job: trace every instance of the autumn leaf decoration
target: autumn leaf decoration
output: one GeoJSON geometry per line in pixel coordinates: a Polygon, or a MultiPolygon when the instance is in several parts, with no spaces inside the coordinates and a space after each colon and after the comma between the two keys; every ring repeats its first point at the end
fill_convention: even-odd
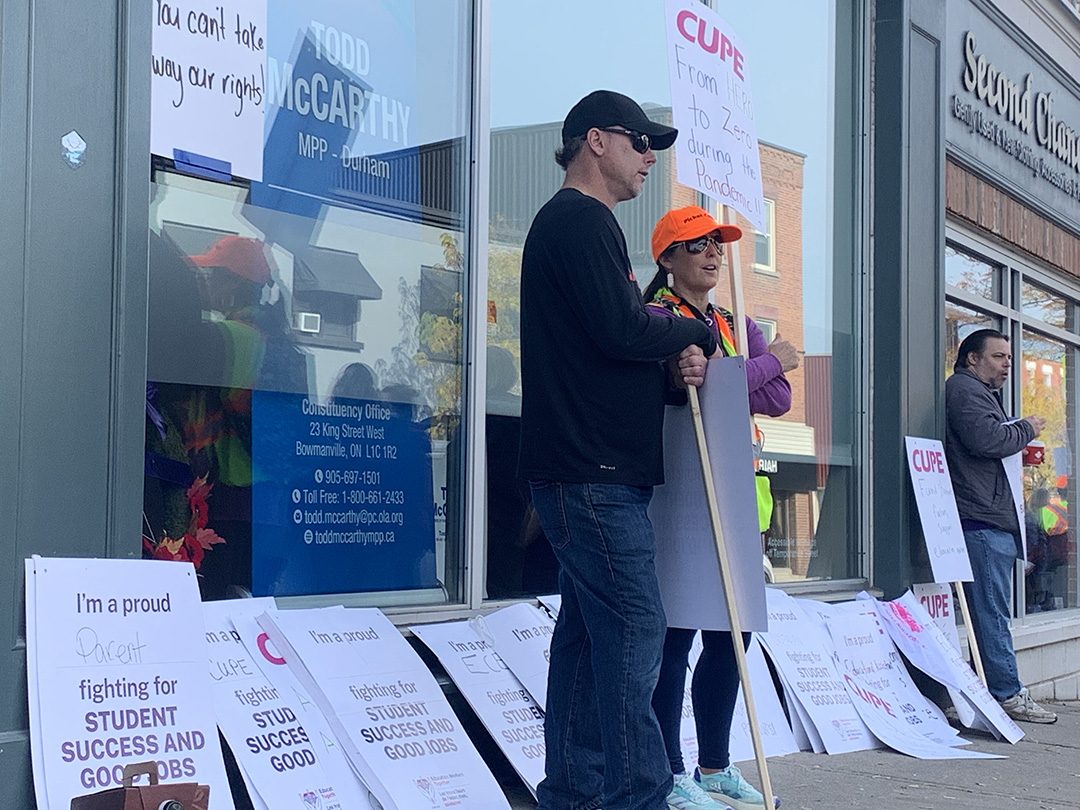
{"type": "Polygon", "coordinates": [[[186,491],[186,495],[190,512],[190,518],[185,532],[181,537],[172,538],[164,531],[162,538],[156,543],[149,537],[143,536],[143,549],[154,559],[191,562],[198,571],[206,552],[212,550],[213,546],[226,542],[212,529],[208,528],[209,516],[208,501],[213,487],[205,475],[196,479],[186,491]]]}

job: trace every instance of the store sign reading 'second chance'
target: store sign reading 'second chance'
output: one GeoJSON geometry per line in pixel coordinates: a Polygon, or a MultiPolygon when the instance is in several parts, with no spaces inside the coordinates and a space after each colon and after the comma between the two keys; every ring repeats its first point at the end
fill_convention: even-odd
{"type": "Polygon", "coordinates": [[[1034,176],[1040,177],[1073,199],[1080,200],[1080,133],[1056,112],[1054,92],[1036,89],[1031,72],[1020,79],[1013,78],[979,50],[974,32],[968,31],[964,34],[962,86],[968,95],[953,95],[951,108],[952,116],[965,124],[970,132],[977,134],[1028,168],[1034,176]]]}

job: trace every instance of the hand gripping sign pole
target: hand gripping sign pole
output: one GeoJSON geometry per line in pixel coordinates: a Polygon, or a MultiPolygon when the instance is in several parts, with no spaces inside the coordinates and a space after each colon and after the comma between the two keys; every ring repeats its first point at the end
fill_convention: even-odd
{"type": "MultiPolygon", "coordinates": [[[[697,389],[689,385],[688,394],[705,488],[706,497],[731,628],[732,642],[748,717],[750,731],[763,794],[770,803],[773,793],[767,765],[765,750],[759,727],[748,664],[742,641],[742,629],[717,500],[697,389]]],[[[743,311],[741,280],[737,271],[739,256],[737,243],[730,243],[731,255],[730,275],[732,288],[733,315],[738,351],[746,346],[746,329],[743,311]]],[[[728,210],[724,205],[724,221],[728,221],[728,210]]]]}

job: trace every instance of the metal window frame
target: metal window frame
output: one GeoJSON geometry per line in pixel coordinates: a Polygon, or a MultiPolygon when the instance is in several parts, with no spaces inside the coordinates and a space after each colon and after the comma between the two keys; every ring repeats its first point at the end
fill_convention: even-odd
{"type": "MultiPolygon", "coordinates": [[[[965,225],[947,217],[945,233],[946,243],[955,245],[965,252],[998,266],[1001,274],[997,301],[992,301],[951,286],[946,289],[946,300],[993,314],[1003,319],[1005,331],[1014,345],[1021,346],[1025,331],[1062,343],[1069,353],[1073,368],[1078,368],[1080,353],[1080,283],[1040,265],[1032,258],[990,241],[965,225]],[[1022,284],[1032,282],[1054,294],[1063,297],[1071,309],[1076,331],[1070,331],[1024,315],[1022,301],[1022,284]]],[[[1023,560],[1017,560],[1014,593],[1013,622],[1022,624],[1027,621],[1026,604],[1026,580],[1023,560]]],[[[1007,413],[1013,415],[1019,412],[1022,401],[1022,374],[1013,374],[1010,379],[1005,403],[1007,413]]],[[[1080,424],[1080,380],[1073,374],[1066,377],[1066,400],[1073,402],[1073,424],[1080,424]]],[[[1080,456],[1080,448],[1073,447],[1073,462],[1080,456]]]]}

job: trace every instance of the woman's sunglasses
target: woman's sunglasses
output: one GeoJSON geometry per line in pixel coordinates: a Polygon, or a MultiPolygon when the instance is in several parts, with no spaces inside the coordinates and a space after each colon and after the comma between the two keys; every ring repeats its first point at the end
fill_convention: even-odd
{"type": "Polygon", "coordinates": [[[696,239],[679,242],[689,254],[697,255],[706,251],[709,244],[713,245],[719,253],[723,253],[723,243],[719,236],[713,235],[707,235],[696,239]]]}
{"type": "Polygon", "coordinates": [[[650,140],[648,135],[643,133],[621,128],[603,128],[602,131],[626,135],[631,139],[631,146],[637,153],[644,154],[650,149],[650,140]]]}

